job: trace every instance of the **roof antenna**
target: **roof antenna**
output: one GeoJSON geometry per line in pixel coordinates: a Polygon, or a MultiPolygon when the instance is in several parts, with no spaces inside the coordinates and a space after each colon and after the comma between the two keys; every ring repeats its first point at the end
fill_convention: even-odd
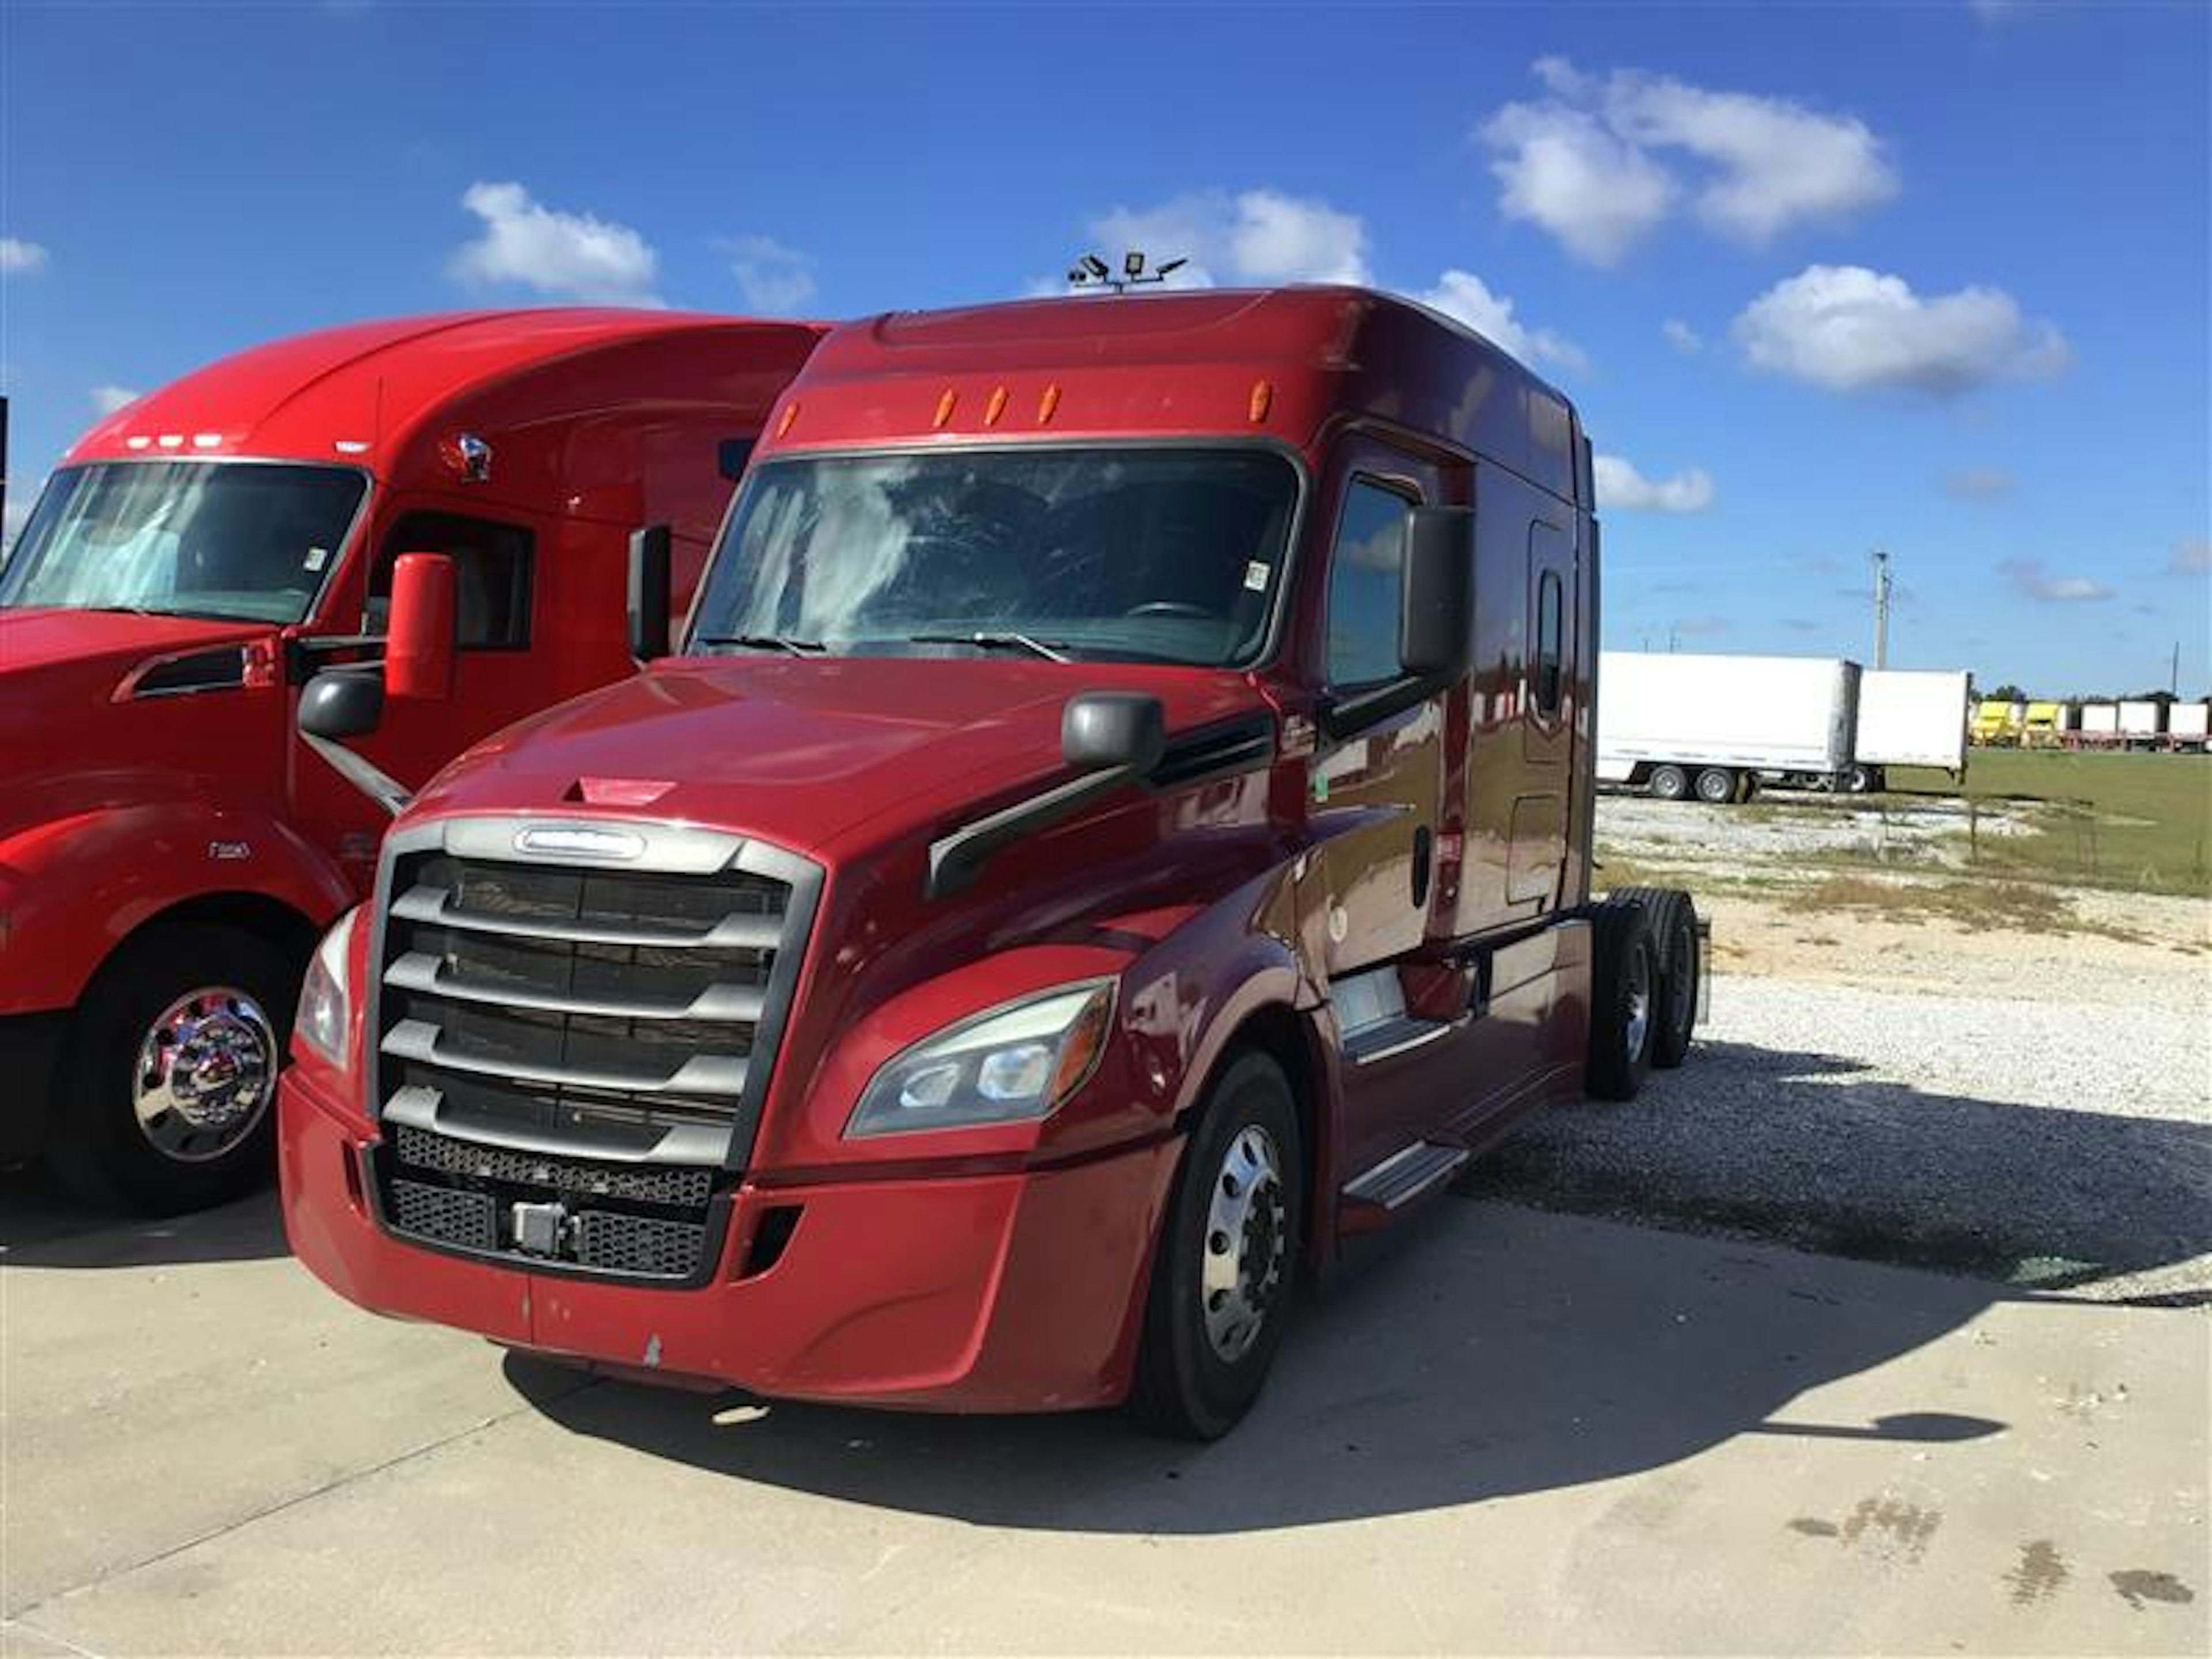
{"type": "Polygon", "coordinates": [[[1067,282],[1074,288],[1103,286],[1119,295],[1133,286],[1164,284],[1173,272],[1189,263],[1186,258],[1177,258],[1162,262],[1148,270],[1146,253],[1139,250],[1129,250],[1124,256],[1121,273],[1117,276],[1105,260],[1095,253],[1085,252],[1067,272],[1067,282]]]}

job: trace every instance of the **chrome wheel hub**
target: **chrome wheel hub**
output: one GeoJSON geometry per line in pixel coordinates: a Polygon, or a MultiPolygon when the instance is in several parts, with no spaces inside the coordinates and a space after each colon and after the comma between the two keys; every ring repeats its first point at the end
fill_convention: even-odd
{"type": "Polygon", "coordinates": [[[234,988],[207,988],[180,996],[151,1024],[142,1043],[132,1082],[134,1110],[142,1132],[158,1152],[183,1163],[206,1162],[231,1151],[252,1133],[267,1109],[277,1071],[277,1044],[273,1025],[255,1000],[234,988]]]}
{"type": "Polygon", "coordinates": [[[1208,1342],[1220,1360],[1233,1363],[1248,1352],[1261,1334],[1282,1284],[1289,1245],[1280,1158],[1272,1137],[1259,1125],[1248,1125],[1232,1139],[1213,1178],[1201,1271],[1201,1303],[1208,1342]]]}
{"type": "Polygon", "coordinates": [[[1651,959],[1649,951],[1632,951],[1627,966],[1626,1013],[1624,1038],[1626,1056],[1632,1064],[1644,1053],[1650,1024],[1653,1000],[1651,983],[1651,959]]]}

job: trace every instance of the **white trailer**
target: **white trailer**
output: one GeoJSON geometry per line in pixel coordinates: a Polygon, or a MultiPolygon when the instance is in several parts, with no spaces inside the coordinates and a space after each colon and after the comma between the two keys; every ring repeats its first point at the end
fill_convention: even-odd
{"type": "Polygon", "coordinates": [[[2119,743],[2119,705],[2107,702],[2093,702],[2081,705],[2079,723],[2073,735],[2080,745],[2101,748],[2119,743]]]}
{"type": "Polygon", "coordinates": [[[1852,793],[1886,787],[1886,769],[1892,765],[1935,768],[1950,774],[1954,782],[1962,781],[1967,761],[1967,732],[1972,713],[1969,674],[1964,671],[1935,672],[1867,670],[1861,678],[1853,764],[1841,775],[1842,787],[1852,793]]]}
{"type": "Polygon", "coordinates": [[[2118,739],[2127,747],[2155,746],[2164,738],[2166,728],[2166,705],[2160,702],[2150,700],[2124,700],[2118,705],[2118,739]]]}
{"type": "Polygon", "coordinates": [[[1599,661],[1597,773],[1600,781],[1643,790],[1659,799],[1696,798],[1716,805],[1747,798],[1761,774],[1796,774],[1833,786],[1852,769],[1861,670],[1856,663],[1834,659],[1603,652],[1599,661]]]}
{"type": "Polygon", "coordinates": [[[2205,749],[2212,739],[2212,704],[2200,701],[2194,702],[2176,702],[2170,706],[2167,739],[2170,745],[2178,749],[2205,749]]]}

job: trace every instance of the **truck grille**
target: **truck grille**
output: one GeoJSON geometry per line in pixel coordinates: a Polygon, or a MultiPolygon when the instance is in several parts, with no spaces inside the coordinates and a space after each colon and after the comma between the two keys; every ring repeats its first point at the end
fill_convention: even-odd
{"type": "Polygon", "coordinates": [[[523,1265],[669,1280],[690,1279],[708,1271],[727,1190],[748,1154],[783,1009],[788,1002],[819,882],[813,866],[777,850],[682,829],[663,831],[687,870],[553,863],[494,856],[512,842],[513,824],[468,821],[396,836],[388,854],[374,1000],[374,1088],[387,1135],[374,1163],[382,1216],[389,1230],[443,1248],[495,1255],[523,1265]]]}

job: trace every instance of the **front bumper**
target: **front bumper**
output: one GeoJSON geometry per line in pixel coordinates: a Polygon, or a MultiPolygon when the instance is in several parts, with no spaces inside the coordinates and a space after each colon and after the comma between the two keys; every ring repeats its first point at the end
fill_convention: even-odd
{"type": "Polygon", "coordinates": [[[674,1382],[711,1380],[768,1396],[961,1411],[1046,1411],[1113,1404],[1127,1392],[1154,1237],[1181,1144],[1169,1139],[1067,1168],[738,1188],[713,1275],[696,1289],[614,1283],[444,1255],[392,1237],[371,1215],[362,1195],[362,1155],[373,1141],[294,1069],[286,1073],[279,1100],[280,1166],[284,1220],[294,1252],[331,1289],[374,1312],[457,1326],[510,1346],[674,1382]],[[802,1206],[795,1229],[771,1266],[747,1273],[751,1243],[767,1210],[802,1206]]]}
{"type": "Polygon", "coordinates": [[[66,1011],[0,1016],[0,1166],[33,1158],[42,1148],[58,1092],[58,1073],[70,1018],[66,1011]]]}

